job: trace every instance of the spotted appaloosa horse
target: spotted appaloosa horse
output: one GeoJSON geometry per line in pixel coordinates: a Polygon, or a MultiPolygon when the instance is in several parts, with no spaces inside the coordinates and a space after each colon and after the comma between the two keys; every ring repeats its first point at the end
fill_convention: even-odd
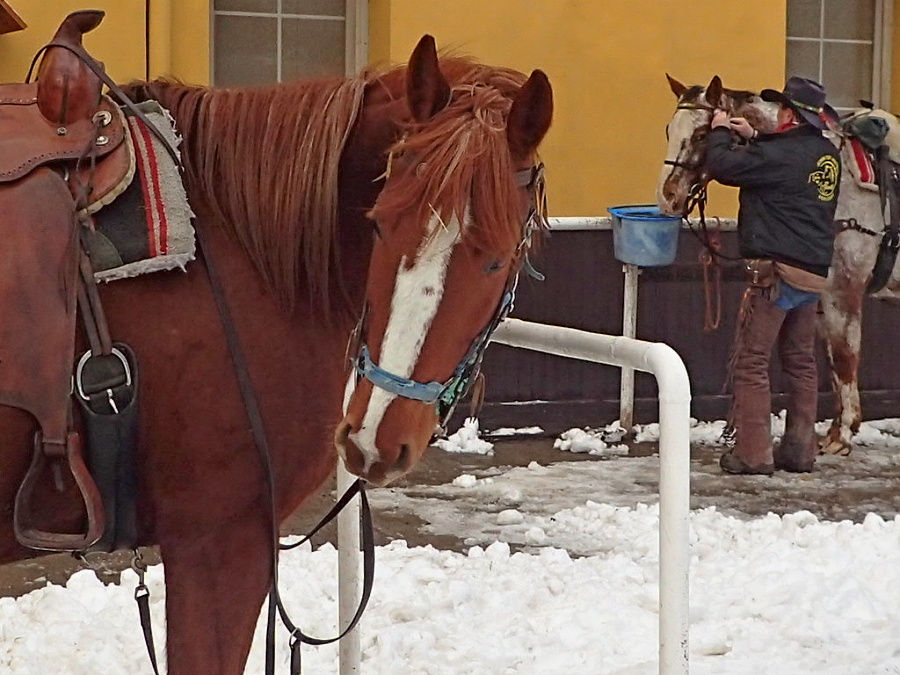
{"type": "MultiPolygon", "coordinates": [[[[867,285],[871,277],[885,225],[877,193],[861,188],[846,167],[851,158],[848,148],[838,136],[834,142],[840,145],[845,169],[842,174],[836,221],[855,219],[861,229],[843,229],[837,233],[834,254],[827,287],[821,297],[820,333],[824,339],[831,369],[836,405],[835,417],[826,436],[821,442],[821,451],[831,454],[850,454],[852,436],[859,428],[862,418],[858,382],[858,369],[860,356],[862,307],[867,285]]],[[[774,131],[776,104],[764,102],[756,93],[724,88],[719,77],[714,77],[708,86],[686,86],[667,76],[672,90],[678,100],[675,112],[668,125],[668,152],[658,183],[657,196],[661,210],[672,215],[685,213],[690,196],[710,180],[703,167],[706,148],[705,141],[713,111],[718,108],[729,111],[732,115],[746,117],[754,127],[763,132],[774,131]]],[[[900,286],[900,270],[895,266],[887,286],[873,297],[896,297],[900,286]]]]}
{"type": "MultiPolygon", "coordinates": [[[[182,136],[189,193],[207,242],[203,255],[216,263],[259,400],[275,468],[278,522],[296,509],[333,472],[337,448],[352,471],[378,485],[403,473],[421,456],[439,420],[434,398],[406,399],[357,381],[346,355],[348,338],[364,304],[369,305],[362,328],[369,361],[385,372],[422,383],[455,381],[454,372],[496,313],[530,243],[535,220],[528,217],[536,181],[518,179],[532,174],[536,149],[551,124],[552,92],[545,74],[536,70],[530,76],[461,59],[438,59],[432,38],[424,37],[406,67],[341,79],[306,81],[248,89],[208,89],[160,81],[130,86],[131,95],[156,98],[172,111],[182,136]]],[[[271,584],[271,522],[266,484],[203,263],[200,259],[183,272],[159,273],[111,283],[101,291],[113,337],[132,345],[140,363],[143,412],[139,453],[140,543],[159,543],[166,573],[167,650],[169,675],[242,674],[261,603],[271,584]]],[[[14,540],[10,507],[30,459],[34,422],[18,409],[0,408],[2,440],[0,563],[32,555],[14,540]]],[[[73,492],[59,496],[49,485],[39,499],[46,528],[77,532],[83,515],[71,508],[73,492]]],[[[441,404],[453,403],[439,390],[441,404]]]]}

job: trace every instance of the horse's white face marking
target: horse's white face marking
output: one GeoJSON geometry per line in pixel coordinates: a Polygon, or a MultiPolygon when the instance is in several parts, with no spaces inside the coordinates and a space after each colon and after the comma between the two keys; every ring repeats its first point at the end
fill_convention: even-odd
{"type": "MultiPolygon", "coordinates": [[[[707,120],[709,113],[704,110],[679,109],[675,112],[668,125],[668,146],[665,160],[672,162],[683,160],[682,154],[686,144],[693,134],[695,129],[707,120]]],[[[657,186],[657,203],[662,204],[665,200],[663,196],[663,187],[669,177],[678,167],[668,164],[663,164],[657,186]]]]}
{"type": "MultiPolygon", "coordinates": [[[[378,359],[379,367],[400,377],[410,378],[443,296],[446,274],[454,247],[460,240],[461,227],[456,217],[446,224],[434,217],[429,224],[429,231],[411,266],[406,270],[406,259],[402,260],[397,273],[389,318],[378,359]]],[[[366,471],[380,458],[376,444],[377,431],[387,408],[396,395],[374,386],[361,428],[349,436],[366,458],[366,471]]]]}

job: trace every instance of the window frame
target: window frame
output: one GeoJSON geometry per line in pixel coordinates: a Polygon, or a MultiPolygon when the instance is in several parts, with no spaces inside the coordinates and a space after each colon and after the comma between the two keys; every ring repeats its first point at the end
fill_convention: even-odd
{"type": "MultiPolygon", "coordinates": [[[[825,38],[825,5],[827,0],[819,0],[819,28],[817,37],[793,37],[786,33],[786,53],[791,42],[800,43],[816,43],[819,49],[817,81],[823,81],[824,58],[824,45],[829,44],[872,44],[872,64],[871,83],[872,101],[877,107],[889,108],[891,97],[891,72],[893,21],[893,0],[874,0],[874,22],[872,40],[825,38]]],[[[841,110],[851,110],[848,108],[837,108],[841,110]]]]}
{"type": "Polygon", "coordinates": [[[215,9],[215,0],[211,0],[209,5],[210,35],[209,48],[210,80],[211,84],[216,84],[215,61],[216,38],[215,33],[215,20],[217,16],[237,16],[267,18],[275,18],[277,22],[276,41],[276,82],[283,82],[283,64],[282,22],[285,18],[292,19],[339,21],[345,24],[345,40],[344,49],[345,74],[349,76],[357,73],[367,64],[368,54],[368,0],[345,0],[344,16],[298,14],[282,11],[282,0],[277,0],[276,12],[232,11],[215,9]]]}

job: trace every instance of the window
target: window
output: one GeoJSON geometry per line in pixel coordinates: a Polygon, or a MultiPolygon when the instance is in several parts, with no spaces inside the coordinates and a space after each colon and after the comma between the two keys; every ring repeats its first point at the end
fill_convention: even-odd
{"type": "Polygon", "coordinates": [[[215,0],[213,6],[213,82],[221,86],[249,85],[288,81],[302,77],[341,76],[345,74],[348,48],[348,27],[354,27],[353,15],[347,20],[347,8],[355,4],[344,0],[215,0]]]}
{"type": "Polygon", "coordinates": [[[880,106],[888,106],[890,97],[890,50],[891,37],[888,31],[891,24],[892,0],[787,0],[787,47],[786,76],[802,76],[822,82],[828,93],[828,101],[839,110],[855,109],[860,99],[871,101],[880,106]]]}

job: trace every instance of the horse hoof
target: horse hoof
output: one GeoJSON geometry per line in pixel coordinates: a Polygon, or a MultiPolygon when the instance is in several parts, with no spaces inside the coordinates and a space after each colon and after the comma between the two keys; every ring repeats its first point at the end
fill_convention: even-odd
{"type": "Polygon", "coordinates": [[[820,445],[819,454],[822,455],[848,456],[852,450],[852,446],[846,442],[838,440],[834,440],[828,441],[826,438],[820,445]]]}

